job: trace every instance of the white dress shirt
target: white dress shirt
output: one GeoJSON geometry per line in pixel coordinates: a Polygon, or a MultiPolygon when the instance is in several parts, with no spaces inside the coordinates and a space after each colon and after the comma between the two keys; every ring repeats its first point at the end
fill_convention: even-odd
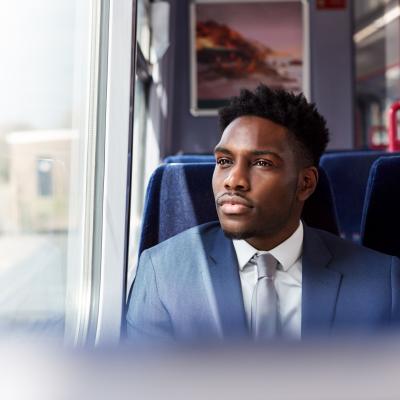
{"type": "Polygon", "coordinates": [[[253,255],[258,254],[269,253],[275,257],[278,261],[278,266],[274,282],[278,297],[278,308],[283,337],[297,339],[301,339],[301,306],[302,284],[302,249],[304,232],[301,220],[299,226],[296,230],[288,239],[269,251],[260,251],[256,249],[244,240],[232,240],[237,256],[245,311],[249,327],[250,325],[252,296],[258,277],[256,264],[252,261],[253,255]]]}

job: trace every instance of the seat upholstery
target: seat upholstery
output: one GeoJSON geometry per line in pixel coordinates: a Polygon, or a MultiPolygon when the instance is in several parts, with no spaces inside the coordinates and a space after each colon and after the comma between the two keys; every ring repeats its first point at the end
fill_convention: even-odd
{"type": "MultiPolygon", "coordinates": [[[[150,179],[146,195],[145,205],[139,249],[139,254],[144,250],[157,244],[191,227],[218,219],[215,206],[211,182],[215,164],[165,164],[157,168],[150,179]]],[[[322,170],[320,178],[316,191],[306,203],[303,213],[303,220],[311,226],[327,230],[338,235],[335,211],[328,179],[322,170]]]]}
{"type": "Polygon", "coordinates": [[[361,227],[361,240],[363,245],[382,252],[400,257],[400,238],[399,234],[400,218],[400,155],[395,156],[388,156],[380,158],[374,162],[371,168],[366,194],[361,227]]]}
{"type": "Polygon", "coordinates": [[[367,183],[370,169],[373,162],[378,158],[386,154],[380,151],[354,151],[352,152],[340,152],[328,154],[324,154],[321,158],[320,167],[324,169],[329,178],[333,193],[333,196],[336,208],[340,233],[344,238],[358,242],[360,239],[360,230],[362,213],[367,183]]]}
{"type": "Polygon", "coordinates": [[[163,160],[165,164],[174,163],[211,163],[215,162],[215,158],[213,155],[209,154],[202,155],[198,154],[183,154],[181,155],[172,155],[168,156],[163,160]]]}

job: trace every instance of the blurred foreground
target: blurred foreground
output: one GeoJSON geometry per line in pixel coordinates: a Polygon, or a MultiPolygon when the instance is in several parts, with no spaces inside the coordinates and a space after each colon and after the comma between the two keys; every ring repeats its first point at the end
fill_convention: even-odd
{"type": "Polygon", "coordinates": [[[400,399],[400,337],[385,337],[372,341],[367,339],[335,342],[320,342],[311,344],[281,343],[262,348],[255,346],[164,349],[154,349],[151,353],[123,346],[113,349],[79,350],[64,350],[41,343],[30,343],[19,341],[1,343],[0,375],[2,382],[0,386],[0,398],[17,400],[99,399],[217,399],[243,400],[248,399],[298,399],[316,400],[333,399],[400,399]]]}

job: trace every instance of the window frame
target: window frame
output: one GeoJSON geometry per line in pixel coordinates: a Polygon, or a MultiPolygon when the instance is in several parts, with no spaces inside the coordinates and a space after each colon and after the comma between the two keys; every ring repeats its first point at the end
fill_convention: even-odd
{"type": "Polygon", "coordinates": [[[102,189],[98,193],[102,200],[101,215],[98,215],[98,221],[101,226],[101,246],[97,250],[100,259],[94,265],[100,273],[99,278],[98,293],[92,293],[92,309],[89,327],[89,343],[92,339],[97,346],[115,344],[119,342],[124,323],[127,266],[128,262],[129,222],[133,128],[133,108],[135,81],[136,49],[136,0],[109,0],[108,37],[106,80],[106,94],[104,136],[104,155],[102,189]]]}

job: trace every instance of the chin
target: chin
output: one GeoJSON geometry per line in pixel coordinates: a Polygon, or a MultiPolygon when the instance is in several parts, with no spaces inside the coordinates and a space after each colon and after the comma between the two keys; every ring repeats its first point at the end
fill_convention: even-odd
{"type": "Polygon", "coordinates": [[[238,240],[250,238],[254,232],[254,230],[251,223],[246,223],[243,221],[234,220],[225,218],[219,218],[221,227],[226,237],[233,239],[238,239],[238,240]]]}
{"type": "Polygon", "coordinates": [[[246,233],[244,233],[230,232],[224,231],[225,236],[229,239],[236,240],[244,240],[248,239],[253,236],[246,233]]]}
{"type": "Polygon", "coordinates": [[[254,231],[242,230],[233,230],[222,226],[222,229],[226,237],[231,238],[229,239],[244,240],[253,237],[255,233],[254,231]]]}

